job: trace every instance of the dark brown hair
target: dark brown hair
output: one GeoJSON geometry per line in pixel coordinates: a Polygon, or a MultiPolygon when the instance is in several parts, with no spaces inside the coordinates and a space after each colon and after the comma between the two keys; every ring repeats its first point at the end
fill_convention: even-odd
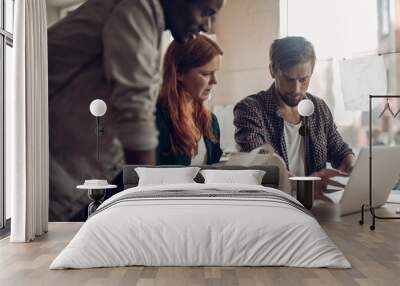
{"type": "Polygon", "coordinates": [[[312,67],[314,67],[316,59],[315,51],[313,45],[303,37],[292,36],[274,40],[270,48],[269,55],[272,68],[274,71],[281,70],[285,70],[295,65],[310,62],[312,63],[312,67]]]}

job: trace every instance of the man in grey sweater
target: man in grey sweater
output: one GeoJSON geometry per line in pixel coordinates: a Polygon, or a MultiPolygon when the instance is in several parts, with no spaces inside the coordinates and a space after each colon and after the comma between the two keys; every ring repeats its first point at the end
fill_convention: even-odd
{"type": "Polygon", "coordinates": [[[90,0],[48,29],[49,75],[49,118],[50,150],[50,220],[56,221],[85,219],[82,211],[87,203],[87,196],[84,192],[75,190],[76,186],[91,178],[105,178],[111,181],[124,164],[154,164],[154,150],[157,145],[157,131],[155,126],[154,111],[160,83],[160,55],[162,32],[169,29],[176,41],[183,42],[193,39],[201,30],[207,32],[210,27],[210,17],[218,12],[224,4],[224,0],[90,0]],[[105,131],[101,139],[101,152],[100,161],[97,160],[96,151],[95,120],[89,111],[91,101],[98,98],[104,100],[108,108],[107,113],[101,118],[105,131]]]}

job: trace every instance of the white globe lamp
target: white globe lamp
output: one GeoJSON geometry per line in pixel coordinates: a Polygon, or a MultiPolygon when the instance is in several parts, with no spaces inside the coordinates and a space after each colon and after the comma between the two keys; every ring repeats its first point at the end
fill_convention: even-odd
{"type": "Polygon", "coordinates": [[[309,116],[311,116],[314,112],[314,105],[312,101],[308,99],[304,99],[299,102],[299,103],[297,107],[298,108],[298,112],[302,117],[302,125],[299,130],[299,135],[303,136],[304,144],[304,171],[306,176],[308,176],[310,171],[309,156],[309,139],[310,133],[309,120],[309,116]]]}
{"type": "Polygon", "coordinates": [[[106,104],[103,100],[99,99],[95,99],[90,103],[90,107],[89,108],[92,115],[96,117],[101,117],[105,114],[107,110],[107,106],[106,104]]]}
{"type": "Polygon", "coordinates": [[[308,99],[303,99],[305,100],[301,100],[298,105],[298,111],[301,116],[306,117],[311,116],[314,112],[314,105],[312,101],[308,99]]]}

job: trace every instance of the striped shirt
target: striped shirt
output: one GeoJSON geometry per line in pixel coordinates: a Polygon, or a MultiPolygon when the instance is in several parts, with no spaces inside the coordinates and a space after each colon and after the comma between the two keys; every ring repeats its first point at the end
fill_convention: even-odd
{"type": "MultiPolygon", "coordinates": [[[[242,100],[235,106],[234,110],[235,140],[239,147],[240,151],[247,152],[264,144],[268,143],[272,145],[276,153],[282,157],[288,168],[289,164],[286,144],[290,144],[290,142],[285,142],[284,133],[284,121],[279,113],[276,99],[277,96],[274,83],[269,89],[247,97],[242,100]]],[[[310,173],[320,170],[326,167],[327,162],[331,163],[334,168],[337,168],[348,154],[352,154],[352,151],[339,133],[335,124],[331,113],[325,102],[319,98],[307,93],[306,98],[311,100],[314,104],[315,108],[314,113],[309,117],[310,135],[310,141],[308,154],[312,154],[309,161],[309,167],[310,173]]]]}

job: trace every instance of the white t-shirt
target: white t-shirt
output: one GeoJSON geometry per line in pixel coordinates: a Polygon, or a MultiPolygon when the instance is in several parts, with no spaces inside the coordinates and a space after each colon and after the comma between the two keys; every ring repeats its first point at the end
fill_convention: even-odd
{"type": "Polygon", "coordinates": [[[198,146],[198,151],[197,155],[194,156],[191,161],[191,165],[202,165],[207,163],[207,151],[203,136],[202,136],[199,141],[198,146]]]}
{"type": "Polygon", "coordinates": [[[299,134],[299,130],[301,126],[301,122],[297,124],[292,124],[288,122],[284,121],[284,136],[286,145],[289,167],[289,171],[293,174],[297,176],[305,176],[304,161],[304,142],[303,137],[299,134]]]}

